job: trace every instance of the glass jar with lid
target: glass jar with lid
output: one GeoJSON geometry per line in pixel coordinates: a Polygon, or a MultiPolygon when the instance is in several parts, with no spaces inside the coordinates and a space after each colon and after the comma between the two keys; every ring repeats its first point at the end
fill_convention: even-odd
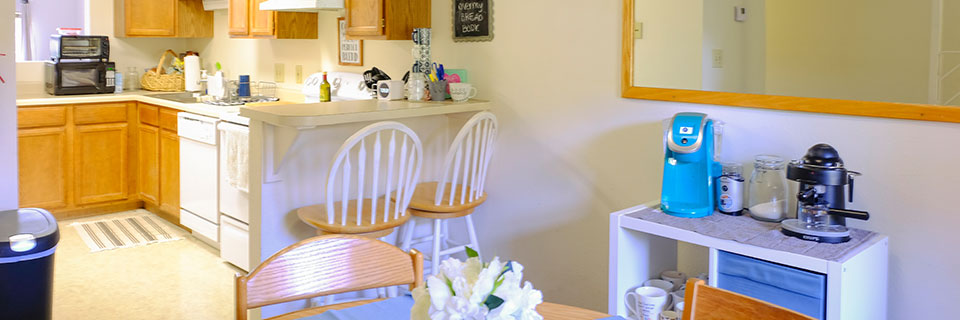
{"type": "Polygon", "coordinates": [[[748,203],[747,210],[754,219],[771,222],[779,222],[786,218],[788,204],[787,193],[787,185],[785,175],[785,162],[783,158],[773,155],[759,155],[755,157],[754,170],[751,176],[748,187],[748,203]]]}

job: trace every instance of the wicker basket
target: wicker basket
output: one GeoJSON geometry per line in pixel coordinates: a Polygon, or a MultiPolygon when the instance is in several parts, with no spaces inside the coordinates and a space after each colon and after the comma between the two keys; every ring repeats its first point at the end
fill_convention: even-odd
{"type": "Polygon", "coordinates": [[[183,73],[166,74],[163,66],[167,55],[172,55],[176,60],[177,56],[176,53],[171,50],[167,50],[161,57],[157,67],[146,72],[140,80],[141,85],[144,90],[155,91],[175,92],[180,91],[184,91],[185,85],[185,81],[183,73]]]}

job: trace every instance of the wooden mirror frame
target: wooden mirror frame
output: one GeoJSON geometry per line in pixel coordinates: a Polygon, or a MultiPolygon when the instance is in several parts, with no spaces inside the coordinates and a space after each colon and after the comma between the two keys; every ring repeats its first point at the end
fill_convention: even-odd
{"type": "Polygon", "coordinates": [[[923,104],[900,103],[799,97],[707,91],[680,89],[670,89],[633,86],[633,56],[634,40],[633,36],[634,0],[623,0],[622,53],[622,67],[621,90],[623,98],[719,105],[768,109],[860,116],[889,118],[960,123],[960,106],[943,106],[923,104]]]}

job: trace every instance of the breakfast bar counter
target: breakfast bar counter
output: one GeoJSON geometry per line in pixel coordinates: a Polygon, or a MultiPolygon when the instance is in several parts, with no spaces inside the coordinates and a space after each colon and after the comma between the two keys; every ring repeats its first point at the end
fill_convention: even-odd
{"type": "Polygon", "coordinates": [[[464,102],[454,102],[450,100],[439,102],[397,100],[393,101],[375,100],[354,100],[350,101],[338,101],[323,103],[289,104],[254,106],[245,106],[240,109],[240,115],[249,118],[278,126],[301,128],[356,122],[393,120],[405,118],[479,111],[489,109],[489,102],[481,100],[471,100],[464,102]]]}

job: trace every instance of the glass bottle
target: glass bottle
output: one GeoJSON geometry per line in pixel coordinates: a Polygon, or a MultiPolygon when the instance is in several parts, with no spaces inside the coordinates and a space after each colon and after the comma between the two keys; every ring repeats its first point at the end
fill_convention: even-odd
{"type": "Polygon", "coordinates": [[[780,157],[773,155],[759,155],[755,157],[754,167],[755,167],[750,179],[748,189],[748,210],[751,217],[758,220],[772,222],[779,222],[786,218],[788,201],[787,196],[787,185],[785,177],[785,161],[780,157]]]}
{"type": "Polygon", "coordinates": [[[139,85],[140,77],[137,71],[137,67],[128,67],[128,71],[124,75],[124,90],[129,91],[133,91],[139,89],[139,85]]]}
{"type": "Polygon", "coordinates": [[[331,102],[331,86],[327,79],[327,72],[323,72],[323,79],[320,85],[319,102],[331,102]]]}

